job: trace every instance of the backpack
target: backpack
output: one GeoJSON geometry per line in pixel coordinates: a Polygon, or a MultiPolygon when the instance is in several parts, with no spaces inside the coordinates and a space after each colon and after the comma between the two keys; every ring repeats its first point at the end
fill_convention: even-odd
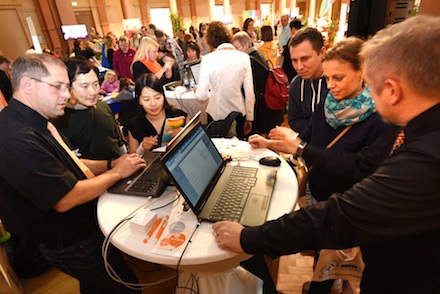
{"type": "Polygon", "coordinates": [[[285,108],[289,93],[289,89],[290,85],[287,75],[280,67],[270,69],[269,67],[253,56],[249,56],[258,63],[264,68],[268,71],[268,76],[266,82],[264,96],[264,100],[266,107],[272,110],[281,110],[285,108]]]}

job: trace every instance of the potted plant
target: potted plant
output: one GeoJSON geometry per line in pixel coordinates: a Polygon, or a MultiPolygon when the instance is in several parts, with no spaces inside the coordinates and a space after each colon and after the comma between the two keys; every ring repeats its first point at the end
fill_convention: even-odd
{"type": "Polygon", "coordinates": [[[173,35],[176,39],[178,36],[179,30],[183,29],[183,22],[180,16],[177,15],[179,14],[174,13],[170,13],[170,17],[172,25],[173,35]]]}

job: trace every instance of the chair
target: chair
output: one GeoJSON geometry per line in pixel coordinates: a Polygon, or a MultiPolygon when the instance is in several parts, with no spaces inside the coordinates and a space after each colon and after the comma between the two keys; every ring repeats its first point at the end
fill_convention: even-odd
{"type": "Polygon", "coordinates": [[[8,260],[6,252],[6,247],[1,244],[6,244],[10,237],[10,234],[5,229],[0,219],[0,293],[5,294],[20,294],[24,293],[24,289],[20,282],[19,278],[18,278],[8,260]]]}
{"type": "Polygon", "coordinates": [[[204,129],[211,138],[231,138],[235,136],[240,138],[244,137],[242,128],[243,124],[243,118],[242,113],[233,111],[223,120],[213,121],[209,123],[204,129]]]}

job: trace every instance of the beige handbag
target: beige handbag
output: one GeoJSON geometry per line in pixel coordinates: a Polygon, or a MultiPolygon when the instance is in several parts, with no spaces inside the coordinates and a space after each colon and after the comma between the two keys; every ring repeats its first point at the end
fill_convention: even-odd
{"type": "MultiPolygon", "coordinates": [[[[304,207],[305,205],[306,184],[308,179],[308,176],[313,167],[313,166],[308,168],[305,161],[302,157],[298,157],[295,159],[291,158],[290,160],[293,165],[297,178],[298,184],[298,202],[300,207],[304,207]]],[[[325,148],[329,149],[345,134],[346,134],[352,125],[348,126],[331,141],[325,148]]]]}

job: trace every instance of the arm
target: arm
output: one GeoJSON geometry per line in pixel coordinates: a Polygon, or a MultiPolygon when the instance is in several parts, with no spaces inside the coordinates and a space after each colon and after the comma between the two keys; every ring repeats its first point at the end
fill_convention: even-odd
{"type": "Polygon", "coordinates": [[[245,95],[246,122],[247,121],[253,121],[254,119],[255,103],[255,97],[253,81],[252,69],[250,63],[250,58],[246,58],[246,70],[243,82],[243,84],[245,95]]]}
{"type": "MultiPolygon", "coordinates": [[[[259,227],[252,227],[244,228],[234,223],[224,222],[216,223],[213,227],[214,231],[219,235],[216,240],[219,247],[237,252],[245,252],[251,254],[264,254],[274,258],[281,255],[294,253],[302,250],[327,248],[331,249],[346,248],[355,246],[384,244],[384,240],[395,240],[391,244],[395,244],[401,239],[406,240],[411,237],[430,239],[436,237],[429,232],[437,232],[440,225],[439,215],[440,209],[437,193],[440,174],[434,172],[438,167],[438,159],[433,161],[433,156],[419,151],[416,156],[411,150],[405,154],[401,151],[399,156],[391,157],[372,175],[356,185],[342,195],[333,194],[327,201],[303,208],[299,211],[285,215],[274,221],[270,221],[259,227]],[[435,173],[427,180],[425,175],[430,171],[435,173]],[[413,173],[412,170],[421,170],[426,171],[421,173],[413,173]]],[[[390,247],[384,247],[384,250],[395,250],[394,245],[390,247]]]]}
{"type": "Polygon", "coordinates": [[[209,63],[207,63],[208,59],[205,59],[209,56],[207,56],[202,59],[199,77],[199,84],[197,85],[197,89],[195,93],[197,99],[203,101],[207,100],[209,91],[209,87],[210,83],[209,78],[210,77],[208,67],[209,67],[209,63]]]}
{"type": "Polygon", "coordinates": [[[385,132],[370,145],[357,152],[341,152],[330,149],[326,149],[323,147],[319,147],[309,144],[304,148],[303,156],[309,164],[319,167],[321,170],[326,171],[338,177],[350,180],[359,181],[373,173],[388,156],[388,152],[385,150],[391,150],[395,138],[400,128],[398,127],[390,125],[385,132]]]}
{"type": "Polygon", "coordinates": [[[118,51],[115,51],[113,57],[112,65],[113,69],[116,73],[119,78],[121,75],[119,64],[120,54],[118,51]]]}
{"type": "MultiPolygon", "coordinates": [[[[142,158],[136,154],[126,154],[117,159],[112,162],[113,168],[93,178],[78,181],[72,189],[59,201],[55,204],[54,209],[59,212],[65,212],[75,207],[90,201],[100,196],[106,189],[114,184],[118,181],[129,176],[140,168],[145,168],[146,164],[142,158]]],[[[102,161],[96,164],[100,166],[102,165],[102,161]]]]}
{"type": "Polygon", "coordinates": [[[107,57],[110,66],[113,67],[113,62],[114,50],[108,50],[107,57]]]}
{"type": "Polygon", "coordinates": [[[136,153],[136,151],[140,144],[137,139],[134,138],[130,131],[128,131],[129,145],[129,153],[136,153]]]}
{"type": "MultiPolygon", "coordinates": [[[[301,133],[305,128],[308,123],[309,119],[304,117],[304,115],[301,101],[299,96],[301,92],[300,87],[301,79],[298,74],[292,81],[290,86],[289,95],[288,102],[289,100],[288,115],[288,122],[290,127],[296,132],[301,133]]],[[[305,103],[307,102],[302,102],[305,103]]]]}
{"type": "Polygon", "coordinates": [[[302,114],[301,104],[299,100],[294,98],[291,93],[292,93],[292,90],[290,90],[289,98],[288,117],[288,123],[291,128],[296,131],[300,133],[303,131],[308,123],[309,119],[301,118],[302,114]]]}

